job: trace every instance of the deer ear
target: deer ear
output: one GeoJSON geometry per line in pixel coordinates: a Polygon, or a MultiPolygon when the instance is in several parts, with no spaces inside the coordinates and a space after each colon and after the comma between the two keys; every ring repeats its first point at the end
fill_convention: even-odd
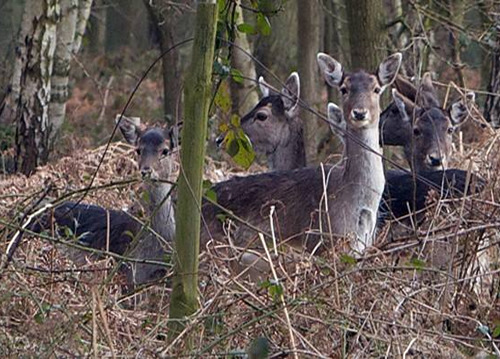
{"type": "Polygon", "coordinates": [[[346,127],[347,127],[346,121],[345,121],[342,110],[334,103],[328,103],[327,110],[328,120],[332,122],[330,124],[330,128],[333,134],[338,137],[341,142],[344,143],[346,127]]]}
{"type": "Polygon", "coordinates": [[[377,73],[377,77],[381,86],[385,87],[391,84],[395,79],[399,71],[401,65],[402,59],[402,53],[395,53],[384,60],[379,66],[377,73]]]}
{"type": "Polygon", "coordinates": [[[129,117],[118,115],[115,116],[115,122],[118,123],[119,128],[123,135],[126,141],[130,144],[134,145],[137,143],[140,136],[145,128],[141,123],[140,117],[129,117]]]}
{"type": "Polygon", "coordinates": [[[425,107],[441,107],[438,99],[437,94],[432,82],[432,76],[430,72],[426,72],[423,76],[420,86],[420,103],[425,107]]]}
{"type": "Polygon", "coordinates": [[[299,76],[297,72],[293,72],[288,78],[284,86],[281,91],[281,97],[284,104],[285,110],[290,112],[295,110],[299,100],[300,94],[300,81],[299,76]]]}
{"type": "Polygon", "coordinates": [[[259,88],[262,94],[262,97],[268,97],[270,94],[271,89],[270,85],[266,82],[262,76],[260,76],[258,80],[259,88]]]}
{"type": "Polygon", "coordinates": [[[468,117],[472,103],[475,101],[475,96],[474,92],[469,92],[465,95],[465,99],[460,99],[456,101],[450,105],[449,110],[450,118],[454,126],[457,126],[464,122],[467,117],[468,117]]]}
{"type": "Polygon", "coordinates": [[[414,109],[415,111],[416,105],[412,101],[404,96],[395,89],[393,89],[392,94],[393,100],[397,107],[400,115],[403,122],[411,123],[411,118],[412,120],[414,109]]]}
{"type": "Polygon", "coordinates": [[[330,86],[335,87],[339,86],[343,82],[344,72],[342,66],[339,62],[328,55],[321,52],[317,54],[317,61],[321,71],[323,74],[326,81],[330,86]]]}
{"type": "Polygon", "coordinates": [[[414,102],[415,102],[416,95],[418,90],[417,89],[411,82],[402,76],[398,74],[396,77],[394,84],[397,90],[400,94],[414,102]]]}

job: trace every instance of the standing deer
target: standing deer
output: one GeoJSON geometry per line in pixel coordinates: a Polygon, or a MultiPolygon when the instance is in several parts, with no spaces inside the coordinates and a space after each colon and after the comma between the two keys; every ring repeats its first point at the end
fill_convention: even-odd
{"type": "MultiPolygon", "coordinates": [[[[389,170],[386,174],[387,185],[384,194],[384,212],[388,211],[385,205],[390,205],[392,213],[396,218],[408,214],[408,203],[418,210],[424,208],[426,195],[432,187],[439,188],[443,185],[453,184],[451,191],[445,191],[446,194],[454,195],[463,194],[465,190],[467,172],[459,170],[436,171],[441,167],[436,164],[436,149],[440,149],[442,157],[449,158],[451,150],[451,129],[458,125],[467,115],[467,103],[461,99],[450,105],[449,117],[453,122],[446,117],[446,113],[435,108],[431,111],[430,104],[435,103],[435,97],[428,84],[421,89],[422,95],[431,98],[423,102],[430,111],[417,110],[417,120],[411,121],[412,111],[417,109],[415,103],[395,90],[392,91],[393,101],[381,115],[381,143],[387,142],[386,137],[390,144],[404,146],[408,162],[412,162],[420,175],[426,178],[428,183],[417,179],[416,192],[413,191],[415,178],[410,174],[405,174],[398,170],[389,170]],[[412,141],[415,130],[419,133],[418,140],[412,141]],[[434,167],[428,159],[434,158],[434,167]],[[412,123],[417,124],[413,131],[412,123]],[[406,186],[399,186],[402,182],[406,186]]],[[[242,119],[242,126],[244,130],[259,153],[268,154],[264,149],[272,148],[273,156],[268,156],[270,169],[291,169],[301,168],[304,160],[296,154],[303,154],[304,145],[301,122],[296,116],[293,120],[284,118],[286,112],[271,110],[265,105],[271,102],[268,98],[271,87],[260,77],[259,82],[264,98],[242,119]],[[287,148],[302,149],[291,151],[283,151],[279,148],[282,143],[287,143],[287,148]],[[275,114],[281,114],[281,118],[275,114]]],[[[331,126],[331,130],[344,143],[347,124],[341,109],[330,103],[328,110],[328,119],[337,126],[331,126]]],[[[416,94],[417,89],[411,84],[398,76],[399,87],[407,93],[412,89],[416,94]]],[[[276,95],[272,108],[283,109],[285,87],[280,95],[276,95]]],[[[299,96],[298,90],[285,92],[295,94],[289,97],[296,101],[291,107],[295,106],[299,96]]],[[[298,84],[298,75],[293,73],[287,81],[288,85],[296,78],[293,82],[298,84]]],[[[298,86],[286,86],[290,89],[298,88],[298,86]]],[[[473,98],[473,94],[468,94],[468,99],[473,98]]],[[[444,167],[446,160],[440,164],[444,167]]]]}
{"type": "MultiPolygon", "coordinates": [[[[340,88],[343,95],[344,113],[348,114],[347,119],[347,127],[352,135],[346,141],[344,164],[327,169],[328,178],[326,191],[329,209],[328,214],[334,236],[345,236],[352,233],[351,248],[359,253],[372,244],[378,207],[385,184],[379,141],[380,95],[385,88],[392,83],[399,69],[402,57],[399,53],[391,56],[381,63],[375,74],[359,71],[350,74],[345,73],[340,63],[328,55],[322,53],[318,55],[318,63],[329,85],[340,88]]],[[[282,237],[312,250],[321,244],[319,238],[309,238],[303,233],[311,227],[311,217],[314,226],[318,226],[320,219],[316,213],[323,194],[323,174],[320,168],[306,168],[293,171],[280,171],[232,179],[214,186],[219,204],[230,209],[234,214],[265,230],[270,228],[266,210],[271,205],[276,205],[282,237]]],[[[206,205],[203,213],[209,226],[202,236],[203,242],[209,240],[210,236],[219,237],[223,236],[221,224],[215,215],[219,212],[213,205],[206,205]]],[[[256,235],[242,226],[233,238],[241,244],[248,244],[256,235]]]]}

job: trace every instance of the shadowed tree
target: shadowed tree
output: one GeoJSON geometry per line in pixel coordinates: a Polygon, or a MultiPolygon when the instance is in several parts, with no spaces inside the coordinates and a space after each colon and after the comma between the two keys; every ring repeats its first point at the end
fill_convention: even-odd
{"type": "Polygon", "coordinates": [[[348,0],[346,4],[347,20],[348,24],[351,59],[351,65],[353,69],[361,68],[374,69],[378,64],[384,55],[385,41],[385,22],[384,5],[383,1],[377,0],[348,0]]]}
{"type": "MultiPolygon", "coordinates": [[[[298,28],[298,67],[301,80],[301,87],[300,91],[302,100],[310,106],[315,107],[321,102],[318,84],[320,83],[318,74],[318,70],[316,60],[316,55],[319,51],[321,46],[320,25],[321,16],[319,10],[320,3],[317,0],[307,1],[298,0],[297,4],[298,28]]],[[[300,117],[304,124],[307,163],[313,163],[317,160],[318,145],[320,137],[319,128],[320,128],[318,119],[306,109],[301,109],[300,117]]]]}

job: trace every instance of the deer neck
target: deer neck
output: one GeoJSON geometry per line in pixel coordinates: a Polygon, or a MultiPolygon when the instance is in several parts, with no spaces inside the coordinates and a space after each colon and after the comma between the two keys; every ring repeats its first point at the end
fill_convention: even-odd
{"type": "Polygon", "coordinates": [[[379,142],[379,130],[377,125],[369,128],[357,129],[349,129],[350,135],[354,137],[357,141],[348,137],[346,142],[345,155],[345,169],[343,175],[344,183],[358,183],[361,185],[373,186],[377,190],[384,187],[383,178],[383,169],[382,158],[380,157],[381,149],[379,142]],[[373,152],[363,147],[369,147],[373,152]],[[380,182],[380,177],[382,177],[382,185],[380,182]]]}
{"type": "Polygon", "coordinates": [[[304,167],[306,166],[306,161],[303,130],[301,119],[296,118],[289,119],[290,127],[289,126],[290,135],[286,138],[268,158],[269,167],[273,170],[291,170],[304,167]]]}
{"type": "MultiPolygon", "coordinates": [[[[171,199],[171,193],[172,185],[166,182],[154,181],[148,181],[145,186],[146,194],[147,192],[146,206],[148,213],[148,215],[151,219],[151,226],[154,231],[162,236],[166,240],[170,240],[174,238],[175,232],[175,216],[173,205],[171,199]]],[[[168,176],[159,176],[163,179],[168,179],[168,176]]]]}

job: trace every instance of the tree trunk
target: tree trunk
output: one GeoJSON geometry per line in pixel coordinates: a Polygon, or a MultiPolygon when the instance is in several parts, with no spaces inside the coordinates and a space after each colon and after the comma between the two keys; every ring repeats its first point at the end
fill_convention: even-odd
{"type": "Polygon", "coordinates": [[[57,0],[28,0],[26,2],[17,46],[16,57],[13,74],[11,91],[8,102],[14,106],[16,129],[16,169],[27,175],[31,174],[39,164],[46,162],[49,152],[49,141],[50,125],[48,113],[48,108],[51,97],[51,78],[53,66],[53,60],[56,44],[56,35],[57,21],[59,17],[59,8],[57,0]]]}
{"type": "MultiPolygon", "coordinates": [[[[181,94],[181,72],[179,68],[179,50],[174,50],[163,56],[162,61],[163,89],[163,99],[164,117],[169,125],[173,125],[178,120],[179,122],[182,118],[181,94]]],[[[174,19],[180,15],[174,13],[175,7],[171,5],[164,5],[160,2],[155,5],[148,0],[144,0],[144,4],[148,11],[152,23],[158,35],[160,50],[163,53],[175,44],[176,40],[175,36],[177,23],[174,19]]]]}
{"type": "MultiPolygon", "coordinates": [[[[316,56],[320,49],[320,19],[319,4],[317,0],[305,1],[301,0],[297,0],[298,10],[298,45],[299,51],[298,64],[301,86],[300,96],[305,103],[314,108],[321,102],[318,86],[319,82],[316,56]]],[[[319,139],[319,121],[315,116],[305,109],[300,108],[300,118],[302,119],[305,131],[306,157],[308,163],[313,163],[317,160],[317,156],[319,139]]]]}
{"type": "MultiPolygon", "coordinates": [[[[240,115],[240,116],[245,114],[253,108],[259,99],[256,89],[256,83],[249,80],[243,79],[241,83],[235,81],[231,81],[232,112],[240,115]]],[[[231,67],[240,71],[245,78],[256,79],[256,72],[253,60],[245,53],[238,48],[233,47],[231,57],[231,67]]],[[[237,46],[249,53],[252,53],[247,37],[245,33],[237,33],[236,37],[234,41],[237,46]]],[[[235,17],[236,15],[235,27],[244,22],[243,13],[242,9],[239,5],[240,1],[235,2],[235,17]]]]}
{"type": "Polygon", "coordinates": [[[198,309],[198,265],[200,226],[200,210],[202,194],[203,167],[205,155],[205,146],[212,79],[212,73],[218,10],[216,0],[199,0],[197,7],[195,34],[191,62],[185,82],[184,123],[182,131],[181,164],[181,173],[178,183],[178,203],[176,217],[176,231],[174,261],[174,275],[170,306],[170,313],[171,337],[175,337],[184,326],[183,320],[198,309]]]}
{"type": "Polygon", "coordinates": [[[383,10],[383,1],[379,0],[346,0],[347,16],[350,43],[351,61],[352,70],[362,68],[370,71],[374,71],[384,56],[385,40],[385,25],[384,20],[386,17],[383,10]]]}
{"type": "Polygon", "coordinates": [[[104,0],[95,0],[90,19],[89,20],[90,24],[89,39],[90,37],[89,45],[89,49],[91,54],[99,56],[105,54],[106,32],[106,15],[107,9],[104,4],[104,0]]]}
{"type": "MultiPolygon", "coordinates": [[[[455,30],[450,30],[449,37],[451,53],[451,57],[454,69],[457,76],[458,83],[461,87],[465,86],[464,76],[462,67],[463,67],[461,59],[461,48],[459,40],[459,31],[455,30]]],[[[447,0],[447,16],[451,22],[459,26],[463,25],[465,6],[463,0],[447,0]]]]}
{"type": "Polygon", "coordinates": [[[490,79],[488,84],[487,91],[492,95],[487,95],[484,108],[484,118],[496,128],[500,127],[500,97],[497,96],[500,92],[500,16],[495,25],[496,37],[495,46],[491,50],[491,62],[490,79]]]}
{"type": "Polygon", "coordinates": [[[60,0],[60,20],[57,26],[57,43],[54,56],[53,74],[51,80],[52,93],[49,108],[50,128],[50,146],[52,147],[57,136],[65,120],[66,108],[66,103],[69,91],[68,87],[70,67],[72,57],[78,53],[89,17],[92,0],[60,0]]]}

